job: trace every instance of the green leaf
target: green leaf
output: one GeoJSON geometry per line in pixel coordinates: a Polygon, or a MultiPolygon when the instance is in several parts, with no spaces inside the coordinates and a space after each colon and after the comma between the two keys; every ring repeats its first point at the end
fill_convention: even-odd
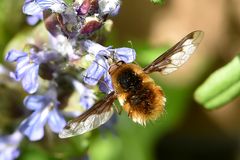
{"type": "Polygon", "coordinates": [[[165,3],[164,2],[164,0],[151,0],[151,2],[161,4],[165,3]]]}
{"type": "Polygon", "coordinates": [[[194,95],[195,99],[206,108],[208,109],[212,109],[223,106],[235,98],[239,96],[240,96],[240,54],[233,59],[233,60],[223,67],[219,69],[210,75],[207,79],[201,86],[197,88],[194,95]]]}

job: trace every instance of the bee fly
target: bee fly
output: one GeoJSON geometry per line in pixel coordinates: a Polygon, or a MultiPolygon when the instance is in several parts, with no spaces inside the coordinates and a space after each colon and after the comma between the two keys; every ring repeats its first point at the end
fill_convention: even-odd
{"type": "Polygon", "coordinates": [[[128,114],[128,115],[133,121],[142,125],[145,125],[147,121],[151,120],[155,120],[164,112],[164,108],[166,99],[162,90],[161,87],[156,85],[152,79],[148,74],[155,72],[159,72],[164,75],[172,73],[185,63],[197,48],[203,36],[203,31],[194,31],[186,36],[171,48],[164,53],[155,60],[149,65],[142,69],[141,67],[135,64],[127,64],[121,61],[118,62],[112,65],[109,70],[112,80],[114,91],[109,94],[104,98],[98,102],[88,110],[75,119],[68,122],[68,123],[59,135],[60,138],[65,138],[81,134],[94,129],[107,122],[113,114],[114,111],[112,105],[115,100],[118,99],[123,108],[128,114]]]}

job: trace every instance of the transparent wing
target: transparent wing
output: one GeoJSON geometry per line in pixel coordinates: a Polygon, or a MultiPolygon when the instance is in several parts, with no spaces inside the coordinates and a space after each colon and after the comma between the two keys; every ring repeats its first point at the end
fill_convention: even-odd
{"type": "Polygon", "coordinates": [[[117,97],[115,93],[116,92],[112,92],[103,99],[97,102],[95,105],[85,112],[78,117],[68,122],[68,123],[64,128],[59,134],[59,137],[62,138],[66,138],[74,136],[79,135],[92,130],[107,122],[111,117],[112,116],[114,111],[113,110],[112,105],[114,101],[117,97]]]}
{"type": "Polygon", "coordinates": [[[145,73],[159,72],[165,75],[168,74],[169,74],[175,71],[186,62],[189,58],[194,52],[200,43],[200,40],[201,42],[203,36],[203,32],[201,31],[193,31],[186,36],[171,48],[164,53],[151,63],[151,64],[144,68],[145,73]]]}

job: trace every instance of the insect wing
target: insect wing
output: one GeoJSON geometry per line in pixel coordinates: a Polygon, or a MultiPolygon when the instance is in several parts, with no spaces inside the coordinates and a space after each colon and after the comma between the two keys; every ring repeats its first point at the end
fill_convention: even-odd
{"type": "Polygon", "coordinates": [[[66,138],[74,136],[79,135],[92,130],[107,122],[110,119],[114,112],[112,106],[113,103],[116,98],[115,92],[111,92],[110,94],[105,97],[105,98],[99,101],[93,106],[88,110],[75,119],[72,120],[68,122],[68,123],[64,128],[59,134],[59,137],[62,138],[66,138]]]}
{"type": "Polygon", "coordinates": [[[201,40],[203,36],[203,32],[201,31],[193,31],[186,36],[171,48],[164,53],[160,56],[154,61],[151,64],[144,68],[145,73],[159,72],[165,75],[168,74],[169,74],[175,71],[186,62],[189,58],[194,52],[200,43],[201,40]]]}

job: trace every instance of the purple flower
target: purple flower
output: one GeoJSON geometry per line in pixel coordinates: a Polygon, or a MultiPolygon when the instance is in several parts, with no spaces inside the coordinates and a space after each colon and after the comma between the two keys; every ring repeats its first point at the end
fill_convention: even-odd
{"type": "Polygon", "coordinates": [[[15,73],[11,72],[10,75],[13,78],[17,81],[22,81],[22,85],[24,89],[25,90],[29,93],[35,93],[39,85],[38,82],[38,73],[40,62],[40,61],[39,57],[35,54],[31,54],[31,56],[24,52],[16,50],[12,50],[6,55],[5,60],[9,62],[17,62],[16,70],[15,73]]]}
{"type": "Polygon", "coordinates": [[[47,122],[49,126],[52,131],[56,133],[60,132],[66,124],[66,122],[63,116],[59,111],[57,107],[58,105],[57,97],[55,89],[51,89],[44,95],[35,95],[26,97],[24,101],[25,106],[30,110],[34,111],[30,116],[21,123],[20,127],[20,131],[25,135],[32,141],[36,141],[41,139],[44,135],[44,127],[47,122]]]}
{"type": "Polygon", "coordinates": [[[28,16],[27,19],[27,23],[32,26],[36,24],[38,24],[36,23],[43,19],[43,14],[44,13],[40,12],[37,14],[28,16]]]}
{"type": "Polygon", "coordinates": [[[100,79],[101,79],[104,74],[108,72],[109,66],[108,62],[107,61],[104,57],[102,57],[99,55],[97,55],[95,59],[92,63],[87,69],[85,72],[84,79],[83,79],[85,83],[87,83],[89,85],[96,85],[100,79]]]}
{"type": "Polygon", "coordinates": [[[54,53],[45,53],[42,51],[41,51],[37,53],[33,50],[35,49],[31,49],[29,55],[28,53],[16,50],[12,50],[8,52],[5,58],[6,61],[11,62],[15,62],[17,63],[15,72],[10,72],[10,76],[16,80],[17,81],[21,81],[23,86],[24,90],[31,94],[37,91],[39,85],[38,80],[38,75],[39,67],[41,63],[49,61],[54,59],[55,57],[56,59],[56,54],[54,53]]]}
{"type": "Polygon", "coordinates": [[[120,61],[124,61],[126,63],[130,63],[134,61],[136,57],[136,54],[134,49],[128,48],[121,48],[113,49],[110,47],[105,47],[89,40],[87,40],[83,42],[83,46],[85,50],[89,53],[94,55],[95,59],[91,65],[89,66],[85,72],[84,79],[83,77],[84,82],[90,85],[96,85],[103,76],[104,78],[102,82],[100,82],[100,88],[103,92],[108,93],[112,91],[113,89],[112,85],[111,78],[108,72],[110,65],[109,67],[109,62],[108,60],[120,61]]]}
{"type": "Polygon", "coordinates": [[[65,10],[66,6],[65,2],[62,0],[26,0],[23,6],[23,13],[24,13],[28,15],[36,15],[45,10],[50,9],[54,12],[61,13],[65,10]]]}
{"type": "Polygon", "coordinates": [[[110,16],[116,16],[119,12],[121,6],[122,5],[118,4],[115,9],[110,12],[110,16]]]}
{"type": "Polygon", "coordinates": [[[102,92],[107,93],[111,93],[109,92],[113,91],[113,89],[111,77],[109,73],[107,72],[106,72],[103,77],[103,81],[100,81],[99,84],[99,88],[102,92]]]}
{"type": "Polygon", "coordinates": [[[109,14],[113,16],[116,16],[114,15],[118,14],[118,12],[120,8],[120,0],[99,0],[98,2],[100,10],[103,15],[109,14]]]}
{"type": "Polygon", "coordinates": [[[30,15],[35,15],[47,9],[51,9],[50,10],[55,13],[48,12],[44,12],[44,21],[45,25],[50,33],[54,36],[61,34],[71,39],[85,39],[93,34],[103,26],[109,14],[115,16],[118,12],[120,7],[120,0],[74,0],[72,4],[67,6],[62,0],[27,0],[23,7],[23,13],[30,15]]]}
{"type": "Polygon", "coordinates": [[[8,136],[4,136],[0,137],[0,159],[3,160],[11,160],[16,159],[20,154],[20,150],[19,152],[18,147],[23,137],[23,135],[18,131],[17,131],[12,134],[8,136]]]}
{"type": "Polygon", "coordinates": [[[75,80],[74,79],[73,84],[74,86],[78,93],[79,93],[80,97],[80,104],[83,108],[84,106],[84,109],[88,109],[93,106],[94,102],[95,104],[96,97],[93,91],[93,90],[90,89],[86,87],[81,83],[75,80]]]}
{"type": "Polygon", "coordinates": [[[80,56],[76,55],[78,54],[74,54],[77,52],[74,47],[75,47],[75,41],[73,42],[68,39],[64,36],[63,35],[59,35],[55,37],[54,37],[50,35],[49,37],[50,41],[48,42],[51,44],[49,44],[53,50],[55,50],[64,57],[68,56],[69,61],[73,61],[80,58],[80,56]]]}

